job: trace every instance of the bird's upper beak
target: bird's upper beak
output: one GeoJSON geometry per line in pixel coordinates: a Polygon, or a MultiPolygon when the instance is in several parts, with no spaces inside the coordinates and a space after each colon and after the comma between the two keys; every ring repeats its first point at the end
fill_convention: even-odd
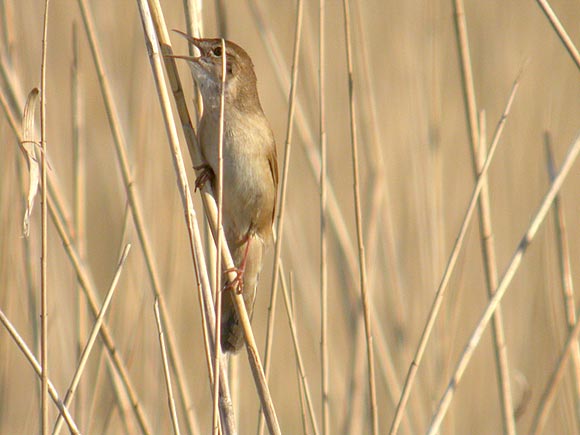
{"type": "Polygon", "coordinates": [[[173,31],[185,38],[189,43],[193,45],[201,51],[202,51],[201,40],[197,38],[195,38],[187,34],[186,33],[176,29],[173,30],[173,31]]]}

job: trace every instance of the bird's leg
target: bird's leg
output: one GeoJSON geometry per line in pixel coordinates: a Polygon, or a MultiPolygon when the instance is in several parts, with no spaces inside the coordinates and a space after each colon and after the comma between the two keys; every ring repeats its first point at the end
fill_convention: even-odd
{"type": "Polygon", "coordinates": [[[193,167],[197,171],[201,171],[197,177],[195,181],[195,187],[194,191],[201,190],[207,181],[213,180],[214,174],[213,170],[209,164],[205,163],[193,167]]]}
{"type": "Polygon", "coordinates": [[[226,288],[234,289],[240,295],[243,291],[243,277],[245,269],[251,241],[253,237],[249,230],[242,240],[242,244],[246,244],[243,257],[241,262],[239,266],[231,268],[225,270],[226,273],[232,272],[236,272],[236,278],[232,281],[228,282],[226,288]]]}

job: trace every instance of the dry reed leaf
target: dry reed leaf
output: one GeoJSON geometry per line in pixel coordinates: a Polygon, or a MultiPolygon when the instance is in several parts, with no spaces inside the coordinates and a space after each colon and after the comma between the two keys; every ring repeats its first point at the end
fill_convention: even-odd
{"type": "Polygon", "coordinates": [[[29,237],[30,217],[34,203],[34,199],[38,191],[39,181],[39,165],[36,156],[34,136],[35,127],[34,123],[36,106],[39,99],[39,90],[35,87],[29,94],[25,105],[22,124],[22,140],[20,147],[26,157],[29,171],[29,185],[26,210],[23,221],[23,233],[25,237],[29,237]]]}

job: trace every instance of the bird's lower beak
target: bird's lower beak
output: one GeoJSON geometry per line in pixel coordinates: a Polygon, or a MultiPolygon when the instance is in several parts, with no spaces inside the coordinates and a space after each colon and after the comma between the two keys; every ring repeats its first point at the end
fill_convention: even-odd
{"type": "Polygon", "coordinates": [[[201,58],[199,57],[190,56],[180,55],[171,55],[167,54],[163,57],[178,59],[183,59],[190,62],[196,62],[201,58]]]}

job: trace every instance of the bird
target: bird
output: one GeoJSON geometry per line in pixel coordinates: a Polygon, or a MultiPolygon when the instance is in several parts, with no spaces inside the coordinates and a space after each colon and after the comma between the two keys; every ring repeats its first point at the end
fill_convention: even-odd
{"type": "MultiPolygon", "coordinates": [[[[260,103],[257,87],[257,79],[252,59],[244,49],[232,41],[225,40],[225,66],[223,146],[223,188],[222,211],[224,232],[237,273],[237,283],[229,282],[230,287],[239,284],[248,314],[251,318],[257,291],[259,276],[262,269],[264,248],[273,242],[273,225],[276,207],[278,183],[278,170],[276,144],[272,129],[260,103]]],[[[201,172],[196,179],[197,189],[209,180],[213,190],[217,188],[218,158],[223,50],[221,38],[205,39],[192,37],[180,31],[176,31],[200,51],[200,56],[173,56],[187,61],[202,97],[203,109],[197,133],[204,163],[196,168],[201,172]]],[[[243,331],[234,304],[232,292],[228,292],[222,300],[220,345],[225,353],[235,353],[240,350],[244,343],[243,331]]]]}

